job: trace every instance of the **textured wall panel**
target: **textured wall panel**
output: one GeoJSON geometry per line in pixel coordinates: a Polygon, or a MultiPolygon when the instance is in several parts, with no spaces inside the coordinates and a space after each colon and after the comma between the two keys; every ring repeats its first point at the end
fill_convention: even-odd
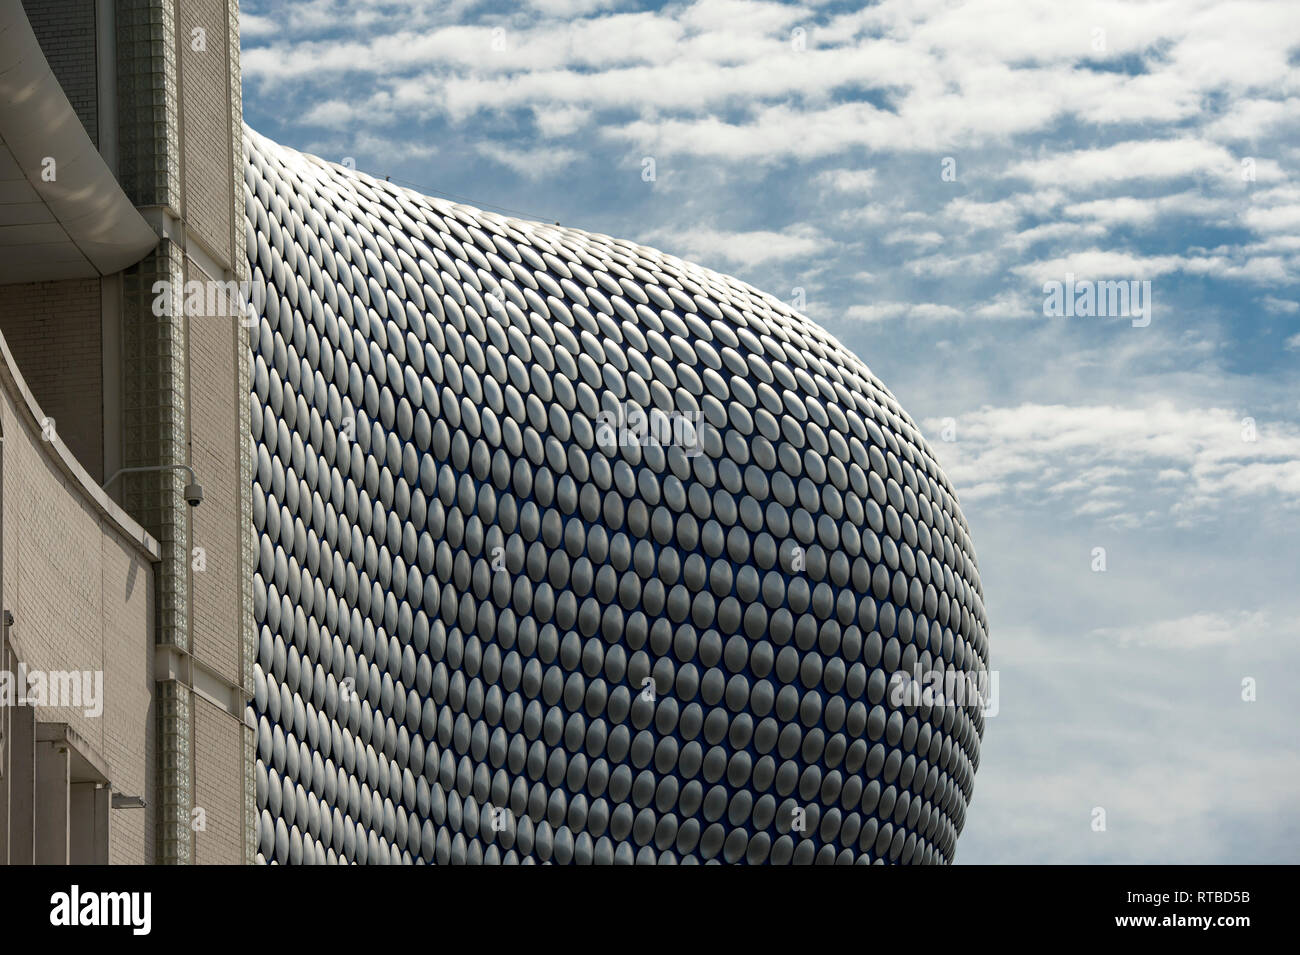
{"type": "MultiPolygon", "coordinates": [[[[143,864],[154,861],[156,813],[152,785],[157,747],[153,709],[153,635],[155,571],[147,553],[87,495],[85,488],[58,463],[54,452],[5,369],[0,369],[0,566],[3,608],[15,617],[9,635],[22,663],[31,671],[103,673],[97,698],[102,710],[86,706],[42,707],[37,715],[41,721],[65,723],[107,761],[113,783],[122,792],[145,795],[150,801],[145,809],[118,813],[111,826],[109,862],[143,864]]],[[[0,348],[0,366],[9,360],[0,348]]]]}
{"type": "MultiPolygon", "coordinates": [[[[188,317],[190,461],[205,487],[204,505],[190,510],[190,570],[192,637],[191,652],[234,684],[243,683],[241,660],[243,632],[240,602],[234,598],[240,591],[241,559],[240,516],[240,417],[244,411],[242,396],[237,397],[236,340],[234,313],[205,314],[188,317]]],[[[215,281],[191,260],[186,263],[186,280],[207,283],[215,281]]]]}
{"type": "Polygon", "coordinates": [[[183,162],[185,215],[188,228],[199,238],[221,265],[233,261],[231,219],[237,210],[232,193],[232,145],[230,119],[227,0],[187,0],[176,7],[182,112],[183,162]]]}
{"type": "Polygon", "coordinates": [[[194,730],[194,806],[203,812],[194,818],[194,860],[196,864],[236,865],[244,863],[244,842],[241,831],[244,815],[242,787],[231,784],[243,776],[242,735],[245,729],[222,710],[195,694],[193,700],[194,730]]]}
{"type": "Polygon", "coordinates": [[[98,145],[98,97],[95,0],[23,0],[23,8],[50,66],[92,141],[98,145]]]}
{"type": "Polygon", "coordinates": [[[413,193],[246,135],[246,248],[254,286],[267,294],[252,339],[251,421],[256,447],[253,510],[259,541],[254,597],[261,644],[254,674],[260,859],[278,862],[931,862],[951,860],[972,788],[984,718],[977,705],[890,704],[889,676],[916,667],[980,674],[988,664],[987,627],[974,552],[952,490],[915,425],[863,363],[805,317],[743,283],[629,242],[498,216],[413,193]],[[642,441],[641,414],[691,425],[642,441]]]}
{"type": "Polygon", "coordinates": [[[53,419],[58,433],[81,464],[97,479],[103,480],[104,435],[103,430],[103,385],[101,295],[99,278],[7,285],[0,288],[0,326],[18,367],[46,415],[53,419]]]}

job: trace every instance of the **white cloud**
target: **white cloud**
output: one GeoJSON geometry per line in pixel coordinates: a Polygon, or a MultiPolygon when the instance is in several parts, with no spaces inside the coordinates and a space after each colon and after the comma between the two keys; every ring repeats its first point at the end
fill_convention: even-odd
{"type": "Polygon", "coordinates": [[[1097,223],[1053,222],[1036,226],[1005,238],[1003,244],[1021,254],[1033,246],[1041,243],[1075,239],[1093,239],[1104,235],[1107,231],[1106,227],[1097,223]]]}
{"type": "Polygon", "coordinates": [[[951,280],[956,277],[967,279],[977,276],[992,274],[1000,265],[1000,258],[996,252],[977,251],[963,254],[953,254],[939,253],[910,260],[903,265],[905,269],[915,275],[941,278],[945,280],[951,280]]]}
{"type": "Polygon", "coordinates": [[[240,12],[239,23],[241,41],[246,42],[251,39],[271,36],[278,32],[278,27],[273,20],[268,17],[256,15],[246,12],[240,12]]]}
{"type": "Polygon", "coordinates": [[[1284,232],[1293,233],[1300,228],[1300,203],[1291,205],[1267,208],[1255,208],[1248,211],[1242,217],[1245,224],[1260,232],[1284,232]]]}
{"type": "Polygon", "coordinates": [[[382,136],[362,131],[348,134],[341,132],[332,138],[319,141],[307,146],[308,152],[334,162],[340,162],[346,157],[352,157],[362,170],[382,178],[394,171],[392,164],[400,161],[428,159],[438,153],[437,147],[425,141],[382,136]]]}
{"type": "Polygon", "coordinates": [[[546,15],[562,19],[588,15],[596,12],[617,9],[627,5],[627,0],[527,0],[527,5],[546,15]]]}
{"type": "Polygon", "coordinates": [[[1005,290],[992,299],[977,306],[971,312],[975,317],[987,319],[1018,319],[1034,317],[1041,317],[1041,298],[1028,296],[1022,292],[1005,290]]]}
{"type": "MultiPolygon", "coordinates": [[[[1077,406],[1026,404],[1013,407],[988,407],[956,417],[956,441],[944,445],[946,469],[964,499],[1008,496],[1019,502],[1049,503],[1075,513],[1125,519],[1158,505],[1162,516],[1189,520],[1206,518],[1231,501],[1263,498],[1282,508],[1300,506],[1300,430],[1288,423],[1249,421],[1250,414],[1219,408],[1179,408],[1167,400],[1140,406],[1102,405],[1077,406]],[[1148,478],[1157,472],[1179,472],[1181,480],[1163,480],[1157,488],[1148,478]]],[[[936,418],[925,423],[928,430],[938,431],[943,423],[936,418]]]]}
{"type": "Polygon", "coordinates": [[[1276,314],[1295,314],[1300,313],[1300,301],[1292,300],[1285,300],[1270,296],[1266,296],[1260,301],[1266,311],[1276,314]]]}
{"type": "Polygon", "coordinates": [[[1096,628],[1091,633],[1092,637],[1113,641],[1121,646],[1136,645],[1172,650],[1209,648],[1252,641],[1275,634],[1278,628],[1266,613],[1241,611],[1233,614],[1214,612],[1199,612],[1175,619],[1159,620],[1146,624],[1134,623],[1116,627],[1096,628]]]}
{"type": "Polygon", "coordinates": [[[822,253],[830,244],[826,237],[810,226],[796,226],[781,232],[762,230],[728,232],[704,227],[659,230],[648,233],[647,242],[674,254],[706,263],[722,261],[744,268],[751,268],[775,261],[797,261],[822,253]]]}
{"type": "Polygon", "coordinates": [[[943,235],[935,231],[928,231],[922,232],[907,230],[887,231],[880,239],[886,244],[910,245],[918,249],[926,249],[945,245],[945,239],[943,235]]]}
{"type": "Polygon", "coordinates": [[[1152,198],[1124,196],[1073,203],[1064,207],[1063,214],[1069,218],[1091,220],[1111,227],[1124,225],[1149,226],[1166,216],[1196,216],[1208,221],[1227,221],[1240,207],[1240,202],[1225,198],[1213,198],[1195,190],[1152,198]]]}
{"type": "Polygon", "coordinates": [[[1234,261],[1223,255],[1142,255],[1129,252],[1092,248],[1047,260],[1040,260],[1013,267],[1011,271],[1037,282],[1064,281],[1066,274],[1073,274],[1077,280],[1128,279],[1149,280],[1177,272],[1243,279],[1248,281],[1273,282],[1285,278],[1288,268],[1283,260],[1247,259],[1234,261]]]}
{"type": "Polygon", "coordinates": [[[876,187],[877,173],[872,169],[833,169],[819,174],[814,180],[815,184],[838,193],[857,195],[869,195],[876,187]]]}
{"type": "Polygon", "coordinates": [[[963,314],[960,310],[947,305],[932,303],[879,302],[869,305],[854,305],[844,311],[843,318],[849,321],[869,323],[899,318],[915,320],[928,320],[960,318],[963,314]]]}
{"type": "Polygon", "coordinates": [[[1031,183],[1076,189],[1104,183],[1115,183],[1136,180],[1158,180],[1197,176],[1225,178],[1239,173],[1239,161],[1221,145],[1185,136],[1181,139],[1128,141],[1100,148],[1053,154],[1015,164],[1006,171],[1007,176],[1028,179],[1031,183]]]}
{"type": "Polygon", "coordinates": [[[1252,141],[1267,134],[1282,123],[1289,122],[1294,126],[1300,119],[1300,98],[1292,97],[1283,100],[1250,98],[1238,100],[1230,111],[1226,111],[1221,117],[1206,126],[1206,132],[1216,139],[1232,141],[1240,140],[1252,141]]]}
{"type": "Polygon", "coordinates": [[[534,117],[539,131],[544,138],[554,138],[569,135],[584,127],[590,120],[590,111],[572,107],[539,106],[534,108],[534,117]]]}
{"type": "Polygon", "coordinates": [[[526,178],[536,180],[552,175],[576,162],[581,157],[575,150],[563,148],[547,147],[532,149],[513,149],[494,143],[480,143],[477,147],[480,154],[509,168],[516,173],[526,178]]]}
{"type": "MultiPolygon", "coordinates": [[[[1014,228],[1025,214],[1031,197],[1022,195],[994,201],[978,201],[963,197],[949,202],[943,209],[944,215],[963,224],[972,229],[993,229],[1008,230],[1014,228]]],[[[1032,197],[1033,206],[1041,209],[1046,204],[1045,197],[1032,197]]]]}
{"type": "MultiPolygon", "coordinates": [[[[668,123],[600,123],[613,134],[644,141],[652,130],[663,150],[689,152],[710,146],[699,134],[712,131],[740,156],[820,155],[853,145],[892,150],[922,150],[988,144],[1074,115],[1090,124],[1174,122],[1195,118],[1214,86],[1242,87],[1241,74],[1204,64],[1183,50],[1213,48],[1222,55],[1224,29],[1260,52],[1243,74],[1285,76],[1294,26],[1268,5],[1226,26],[1221,16],[1170,18],[1153,4],[1137,12],[1102,3],[1064,10],[1059,4],[1005,0],[911,7],[893,2],[817,24],[819,13],[781,4],[740,0],[685,3],[655,12],[624,12],[623,4],[589,0],[533,0],[531,12],[466,25],[408,4],[355,13],[330,0],[316,0],[293,11],[294,36],[312,35],[334,22],[355,27],[328,39],[284,41],[260,18],[251,23],[249,36],[278,38],[244,53],[245,74],[262,82],[362,74],[381,79],[421,76],[425,105],[410,98],[403,108],[413,113],[432,104],[463,118],[478,110],[501,111],[523,106],[686,112],[668,123]],[[1146,57],[1159,45],[1167,46],[1163,68],[1138,74],[1085,69],[1084,62],[1125,55],[1146,57]],[[834,90],[872,88],[891,92],[895,104],[887,111],[825,102],[834,90]],[[799,98],[798,135],[771,136],[774,126],[789,117],[780,108],[799,98]],[[755,107],[745,119],[723,122],[710,116],[727,103],[755,107]],[[381,21],[392,27],[371,40],[357,40],[357,24],[381,21]],[[1107,48],[1100,56],[1091,46],[1096,25],[1105,23],[1107,48]],[[796,24],[807,29],[807,49],[797,52],[789,34],[796,24]]],[[[1290,106],[1255,106],[1247,124],[1260,128],[1284,118],[1290,106]]]]}

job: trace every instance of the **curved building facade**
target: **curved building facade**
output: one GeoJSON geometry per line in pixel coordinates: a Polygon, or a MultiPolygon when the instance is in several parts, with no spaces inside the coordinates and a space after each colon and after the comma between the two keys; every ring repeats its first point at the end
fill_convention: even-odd
{"type": "Polygon", "coordinates": [[[952,861],[978,763],[984,716],[978,704],[896,694],[899,675],[936,672],[977,678],[988,669],[987,625],[975,555],[953,490],[914,423],[864,364],[810,320],[744,283],[633,243],[488,213],[417,194],[276,145],[245,128],[245,242],[256,314],[252,327],[253,516],[257,537],[254,613],[260,642],[253,674],[259,862],[920,863],[952,861]]]}

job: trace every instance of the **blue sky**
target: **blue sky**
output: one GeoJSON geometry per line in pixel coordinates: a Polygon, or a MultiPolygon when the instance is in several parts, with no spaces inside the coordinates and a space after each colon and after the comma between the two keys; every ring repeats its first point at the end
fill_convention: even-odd
{"type": "Polygon", "coordinates": [[[977,547],[991,627],[992,664],[1000,673],[1000,713],[990,720],[958,862],[1300,862],[1300,181],[1300,10],[1294,2],[985,0],[978,2],[789,3],[707,0],[660,5],[612,0],[441,3],[244,0],[242,22],[245,121],[275,140],[439,196],[639,241],[735,275],[801,308],[863,358],[925,429],[958,489],[977,547]],[[1151,319],[1045,316],[1044,283],[1065,280],[1151,282],[1151,319]],[[1106,810],[1106,831],[1093,831],[1094,808],[1106,810]]]}

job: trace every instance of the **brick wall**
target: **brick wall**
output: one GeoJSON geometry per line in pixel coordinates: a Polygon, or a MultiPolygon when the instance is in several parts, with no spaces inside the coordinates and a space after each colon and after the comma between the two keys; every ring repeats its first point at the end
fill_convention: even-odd
{"type": "Polygon", "coordinates": [[[46,415],[53,418],[59,434],[77,459],[97,481],[107,476],[103,474],[103,375],[100,279],[94,278],[0,286],[0,331],[5,337],[19,369],[46,415]]]}
{"type": "Polygon", "coordinates": [[[98,102],[95,0],[22,0],[33,31],[39,42],[53,73],[60,83],[92,141],[98,145],[98,102]]]}
{"type": "MultiPolygon", "coordinates": [[[[236,321],[232,314],[197,315],[188,317],[189,361],[189,418],[191,462],[206,492],[203,505],[191,511],[190,549],[203,548],[207,568],[195,570],[191,559],[192,627],[192,653],[234,683],[242,683],[240,651],[242,634],[238,596],[240,591],[239,478],[239,415],[245,408],[236,395],[235,338],[236,321]]],[[[211,278],[190,260],[186,267],[186,281],[212,282],[211,278]]]]}
{"type": "Polygon", "coordinates": [[[183,138],[185,216],[189,227],[223,266],[229,267],[233,261],[230,236],[233,211],[230,105],[228,99],[229,70],[226,0],[185,0],[177,5],[177,19],[182,105],[181,133],[183,138]],[[195,30],[201,30],[204,49],[196,50],[195,30]]]}
{"type": "MultiPolygon", "coordinates": [[[[224,280],[241,264],[238,245],[244,236],[235,186],[239,120],[236,7],[225,0],[117,0],[118,83],[123,187],[138,205],[161,206],[184,221],[178,235],[124,276],[123,455],[128,464],[189,460],[206,492],[202,507],[189,510],[179,499],[179,480],[147,478],[126,483],[123,500],[130,511],[156,530],[163,552],[159,572],[158,642],[193,652],[195,661],[238,686],[244,683],[251,626],[250,525],[247,502],[251,485],[246,408],[247,366],[231,316],[179,316],[162,320],[147,313],[153,281],[224,280]],[[205,569],[194,570],[195,547],[204,548],[205,569]]],[[[171,861],[251,861],[256,852],[246,807],[252,800],[252,770],[242,714],[216,713],[210,701],[178,684],[159,684],[162,746],[175,748],[169,765],[160,769],[160,858],[171,861]],[[207,833],[190,832],[190,810],[197,805],[209,810],[207,833]],[[213,819],[210,807],[228,796],[241,811],[222,813],[233,829],[213,819]],[[199,721],[219,718],[227,725],[200,727],[199,721]]]]}
{"type": "Polygon", "coordinates": [[[237,782],[242,776],[242,724],[198,694],[194,695],[194,752],[195,756],[194,807],[203,810],[204,830],[195,832],[195,864],[243,864],[243,793],[237,782]]]}
{"type": "Polygon", "coordinates": [[[53,448],[42,437],[25,404],[19,404],[0,379],[0,549],[3,571],[0,575],[0,597],[16,618],[11,636],[27,667],[48,671],[103,671],[103,713],[95,718],[76,708],[40,708],[37,719],[65,723],[90,742],[108,763],[113,784],[123,792],[145,796],[149,809],[112,811],[111,863],[151,863],[154,855],[154,796],[153,641],[154,573],[149,558],[107,517],[82,486],[57,464],[53,448]]]}
{"type": "MultiPolygon", "coordinates": [[[[183,220],[184,239],[168,243],[124,274],[122,312],[122,455],[127,465],[191,460],[205,491],[204,505],[191,511],[180,500],[177,474],[135,476],[120,483],[123,504],[160,539],[163,558],[149,575],[153,634],[162,644],[174,644],[236,684],[251,682],[251,472],[246,405],[249,372],[245,338],[231,318],[210,317],[157,319],[148,313],[153,280],[208,279],[194,263],[213,260],[239,277],[243,268],[239,144],[240,120],[237,7],[226,0],[116,0],[118,135],[122,186],[139,206],[160,206],[183,220]],[[193,571],[193,547],[204,547],[206,568],[193,571]]],[[[134,717],[134,734],[149,741],[142,764],[156,767],[149,812],[136,814],[113,861],[167,859],[213,862],[252,861],[252,771],[250,733],[236,717],[173,681],[153,684],[151,668],[146,691],[154,701],[134,717]],[[192,804],[207,809],[208,829],[190,839],[187,814],[192,804]]],[[[97,480],[103,478],[103,389],[99,282],[75,290],[73,284],[0,288],[0,330],[9,335],[17,364],[75,455],[97,480]]],[[[97,140],[94,0],[24,0],[30,20],[59,80],[93,139],[97,140]]],[[[54,614],[53,594],[80,585],[68,604],[106,633],[138,623],[130,613],[118,620],[106,594],[129,593],[121,566],[101,568],[103,603],[96,607],[90,587],[59,562],[87,543],[81,540],[53,547],[53,584],[25,598],[35,614],[54,614]]],[[[114,636],[128,652],[106,651],[123,670],[110,678],[127,687],[140,675],[131,639],[114,636]]],[[[43,569],[26,576],[6,565],[5,579],[37,581],[43,569]]],[[[30,515],[16,524],[41,538],[30,515]]],[[[85,647],[89,628],[71,642],[85,647]]]]}

